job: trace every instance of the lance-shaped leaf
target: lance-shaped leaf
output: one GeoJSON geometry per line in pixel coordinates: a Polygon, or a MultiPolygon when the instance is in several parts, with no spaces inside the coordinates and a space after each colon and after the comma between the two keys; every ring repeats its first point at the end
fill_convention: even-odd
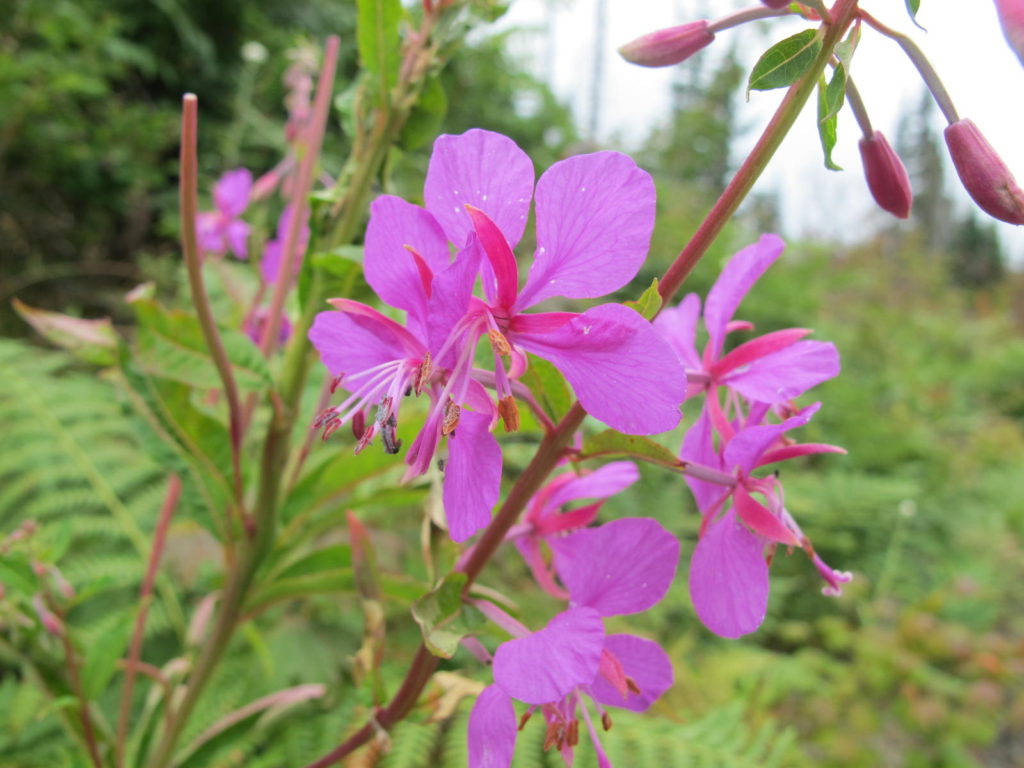
{"type": "Polygon", "coordinates": [[[755,65],[749,77],[747,91],[756,90],[767,90],[790,86],[806,72],[815,60],[822,47],[822,39],[817,29],[808,29],[777,43],[764,53],[755,65]]]}
{"type": "Polygon", "coordinates": [[[663,301],[658,289],[659,283],[658,278],[654,278],[651,284],[637,300],[626,301],[625,304],[635,310],[647,320],[652,320],[662,308],[663,301]]]}
{"type": "Polygon", "coordinates": [[[669,449],[646,437],[623,434],[614,430],[606,430],[598,434],[588,437],[584,442],[580,458],[609,457],[629,457],[657,465],[677,469],[683,466],[683,462],[669,449]]]}
{"type": "Polygon", "coordinates": [[[110,366],[117,360],[117,337],[109,318],[89,320],[31,307],[16,298],[11,301],[14,308],[22,318],[51,343],[70,352],[88,363],[101,366],[110,366]]]}
{"type": "Polygon", "coordinates": [[[905,4],[908,14],[915,25],[924,31],[924,28],[918,22],[916,18],[920,5],[920,0],[905,0],[905,4]]]}
{"type": "Polygon", "coordinates": [[[824,76],[819,79],[818,90],[818,131],[823,150],[825,167],[830,170],[839,171],[843,169],[832,160],[832,153],[837,141],[838,113],[844,103],[845,95],[845,69],[841,63],[837,65],[832,79],[827,85],[824,76]]]}
{"type": "Polygon", "coordinates": [[[131,636],[135,615],[135,611],[126,611],[119,614],[114,622],[108,625],[84,650],[85,656],[81,676],[83,693],[88,700],[97,699],[104,691],[116,671],[117,663],[126,652],[131,636]]]}
{"type": "Polygon", "coordinates": [[[22,553],[9,553],[0,557],[0,584],[3,584],[8,593],[18,593],[28,597],[38,591],[38,578],[32,568],[27,556],[22,553]]]}
{"type": "Polygon", "coordinates": [[[444,658],[451,658],[458,646],[460,640],[484,622],[478,609],[463,603],[462,595],[467,581],[467,574],[456,572],[448,576],[434,589],[416,601],[412,607],[413,618],[419,624],[424,641],[431,653],[444,658]]]}

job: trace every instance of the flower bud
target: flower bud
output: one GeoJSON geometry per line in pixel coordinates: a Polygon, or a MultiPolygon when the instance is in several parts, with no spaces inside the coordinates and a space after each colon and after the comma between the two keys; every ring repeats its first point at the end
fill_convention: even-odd
{"type": "Polygon", "coordinates": [[[1024,0],[996,0],[996,5],[1000,21],[1006,38],[1010,46],[1024,65],[1024,0]]]}
{"type": "Polygon", "coordinates": [[[664,67],[681,62],[708,45],[715,39],[715,34],[709,31],[706,19],[652,32],[624,45],[618,49],[623,58],[632,63],[648,67],[664,67]]]}
{"type": "Polygon", "coordinates": [[[858,142],[866,179],[872,195],[881,208],[899,218],[904,219],[908,217],[912,206],[913,195],[908,174],[902,162],[881,132],[874,131],[871,136],[865,136],[858,142]]]}
{"type": "Polygon", "coordinates": [[[1018,186],[1012,174],[972,121],[968,119],[962,119],[946,127],[944,135],[955,167],[965,188],[981,209],[995,218],[1017,225],[1024,224],[1024,194],[1018,186]]]}

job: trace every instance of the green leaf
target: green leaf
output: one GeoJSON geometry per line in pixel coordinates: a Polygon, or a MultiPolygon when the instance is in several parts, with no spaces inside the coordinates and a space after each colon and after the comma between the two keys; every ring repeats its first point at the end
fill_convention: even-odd
{"type": "Polygon", "coordinates": [[[818,30],[808,29],[777,43],[764,53],[755,65],[748,80],[748,95],[751,90],[767,90],[790,86],[806,72],[814,62],[822,47],[822,40],[818,30]]]}
{"type": "Polygon", "coordinates": [[[86,699],[91,700],[100,696],[106,688],[115,672],[118,660],[123,657],[130,641],[134,622],[135,611],[126,611],[119,616],[116,621],[106,628],[86,650],[82,674],[82,685],[86,699]]]}
{"type": "Polygon", "coordinates": [[[587,438],[584,442],[580,458],[608,457],[617,456],[632,458],[657,465],[676,469],[682,466],[682,462],[672,451],[648,438],[641,436],[627,435],[610,429],[587,438]]]}
{"type": "MultiPolygon", "coordinates": [[[[199,322],[194,316],[183,311],[169,310],[149,299],[140,299],[133,302],[139,322],[137,344],[139,365],[146,371],[156,376],[177,381],[204,389],[220,389],[221,383],[216,368],[209,354],[199,322]]],[[[272,383],[266,360],[249,338],[239,331],[220,329],[220,334],[228,358],[232,365],[238,386],[243,389],[255,390],[270,387],[272,383]]]]}
{"type": "Polygon", "coordinates": [[[818,131],[824,154],[824,162],[827,169],[837,171],[843,170],[832,160],[832,153],[837,141],[838,110],[842,107],[845,90],[845,71],[842,64],[838,64],[832,82],[826,85],[824,75],[820,78],[818,88],[818,131]],[[841,80],[837,106],[834,85],[841,80]]]}
{"type": "Polygon", "coordinates": [[[920,0],[905,0],[905,4],[908,14],[913,22],[919,29],[925,30],[917,21],[916,16],[919,10],[920,0]]]}
{"type": "Polygon", "coordinates": [[[354,592],[354,581],[351,569],[345,568],[322,571],[292,578],[282,579],[258,590],[246,606],[246,613],[257,613],[275,603],[295,599],[303,599],[315,594],[342,594],[354,592]]]}
{"type": "Polygon", "coordinates": [[[0,583],[8,590],[29,596],[38,590],[38,580],[27,557],[20,553],[6,555],[0,556],[0,583]]]}
{"type": "Polygon", "coordinates": [[[462,637],[470,633],[484,622],[479,610],[463,604],[462,594],[467,581],[467,574],[456,572],[448,576],[434,589],[416,601],[412,607],[412,616],[420,627],[425,644],[434,655],[451,659],[462,637]]]}
{"type": "Polygon", "coordinates": [[[402,132],[400,143],[405,150],[412,151],[425,145],[439,133],[448,109],[448,99],[439,76],[435,75],[427,79],[414,109],[410,115],[402,132]]]}
{"type": "Polygon", "coordinates": [[[32,307],[15,298],[12,303],[17,313],[48,341],[70,352],[86,362],[100,366],[110,366],[116,361],[117,336],[109,318],[88,320],[32,307]]]}
{"type": "Polygon", "coordinates": [[[386,95],[397,81],[400,63],[400,51],[399,24],[402,10],[400,0],[357,0],[358,11],[357,22],[357,41],[361,64],[364,69],[373,74],[381,89],[382,97],[386,95]]]}
{"type": "Polygon", "coordinates": [[[528,352],[528,364],[527,369],[520,378],[521,382],[529,388],[541,409],[556,423],[563,418],[572,405],[572,397],[567,383],[562,375],[553,364],[528,352]]]}
{"type": "Polygon", "coordinates": [[[658,278],[654,278],[651,284],[637,300],[633,301],[626,301],[625,305],[630,307],[635,310],[647,320],[652,320],[660,310],[663,304],[662,298],[658,290],[659,283],[658,278]]]}

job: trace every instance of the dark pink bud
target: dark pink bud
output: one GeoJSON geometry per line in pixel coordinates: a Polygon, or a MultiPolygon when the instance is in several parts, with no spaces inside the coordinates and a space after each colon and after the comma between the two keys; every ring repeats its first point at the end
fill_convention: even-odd
{"type": "Polygon", "coordinates": [[[996,5],[1000,21],[1006,38],[1010,46],[1024,65],[1024,0],[996,0],[996,5]]]}
{"type": "Polygon", "coordinates": [[[623,58],[632,63],[648,67],[660,67],[672,65],[681,62],[708,45],[715,39],[715,35],[710,31],[706,19],[695,22],[652,32],[624,45],[618,49],[623,58]]]}
{"type": "Polygon", "coordinates": [[[912,208],[913,195],[908,174],[902,162],[881,132],[874,131],[870,137],[863,137],[859,143],[863,166],[868,185],[874,199],[882,209],[902,219],[907,218],[912,208]]]}
{"type": "Polygon", "coordinates": [[[968,119],[962,119],[946,127],[944,134],[952,159],[963,185],[980,208],[995,218],[1016,225],[1024,224],[1024,194],[1018,186],[1012,174],[972,121],[968,119]]]}
{"type": "Polygon", "coordinates": [[[774,9],[780,9],[785,7],[790,4],[791,0],[762,0],[762,3],[767,6],[774,9]]]}

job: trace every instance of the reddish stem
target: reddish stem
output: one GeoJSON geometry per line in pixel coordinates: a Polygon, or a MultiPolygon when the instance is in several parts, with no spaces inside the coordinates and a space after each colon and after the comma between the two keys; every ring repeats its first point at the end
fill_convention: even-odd
{"type": "Polygon", "coordinates": [[[125,661],[125,678],[122,690],[115,746],[115,767],[121,768],[124,761],[124,752],[128,729],[133,689],[137,673],[141,664],[140,659],[145,625],[152,596],[155,579],[166,541],[169,524],[180,497],[182,485],[177,474],[170,474],[168,481],[168,488],[160,512],[154,536],[153,546],[145,575],[140,590],[140,601],[128,655],[125,661]]]}

